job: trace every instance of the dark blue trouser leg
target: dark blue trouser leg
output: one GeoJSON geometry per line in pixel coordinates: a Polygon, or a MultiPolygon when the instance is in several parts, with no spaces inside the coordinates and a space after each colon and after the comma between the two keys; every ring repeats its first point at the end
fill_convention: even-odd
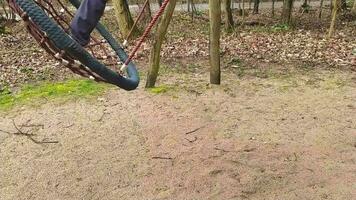
{"type": "Polygon", "coordinates": [[[83,46],[87,45],[89,43],[90,39],[90,35],[96,26],[104,12],[106,4],[106,0],[83,0],[74,17],[71,23],[71,31],[72,35],[77,42],[83,46]]]}

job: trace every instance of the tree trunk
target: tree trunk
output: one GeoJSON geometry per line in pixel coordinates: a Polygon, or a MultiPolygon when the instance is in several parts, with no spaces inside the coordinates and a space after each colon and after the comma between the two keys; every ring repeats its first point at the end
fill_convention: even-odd
{"type": "Polygon", "coordinates": [[[285,23],[290,24],[292,15],[293,6],[294,0],[284,0],[283,4],[282,17],[282,21],[285,23]]]}
{"type": "Polygon", "coordinates": [[[245,14],[246,16],[245,9],[245,0],[242,0],[242,14],[241,25],[244,26],[245,20],[245,14]]]}
{"type": "Polygon", "coordinates": [[[231,0],[224,0],[224,6],[225,18],[225,22],[226,30],[231,31],[233,28],[234,24],[232,12],[231,5],[231,0]]]}
{"type": "Polygon", "coordinates": [[[144,9],[144,12],[142,17],[140,21],[141,28],[142,27],[144,27],[151,21],[152,17],[150,3],[148,0],[147,5],[144,9]]]}
{"type": "Polygon", "coordinates": [[[254,0],[254,5],[253,14],[258,14],[259,12],[259,8],[260,0],[254,0]]]}
{"type": "Polygon", "coordinates": [[[210,83],[213,84],[220,84],[220,78],[221,80],[220,73],[220,39],[221,17],[221,1],[219,0],[209,0],[209,5],[210,27],[210,83]]]}
{"type": "MultiPolygon", "coordinates": [[[[117,19],[119,26],[120,31],[123,37],[126,38],[128,35],[132,27],[134,22],[132,18],[131,14],[129,10],[129,7],[126,0],[113,0],[113,4],[114,6],[117,19]]],[[[137,34],[138,32],[137,28],[135,27],[133,31],[133,35],[137,34]]]]}
{"type": "Polygon", "coordinates": [[[341,0],[340,4],[341,2],[341,8],[342,10],[346,10],[347,8],[347,4],[346,0],[341,0]]]}
{"type": "Polygon", "coordinates": [[[354,3],[352,8],[351,13],[356,16],[356,0],[354,0],[354,3]]]}
{"type": "Polygon", "coordinates": [[[239,0],[238,3],[238,10],[239,8],[238,15],[241,16],[242,16],[242,9],[241,4],[241,0],[239,0]]]}
{"type": "Polygon", "coordinates": [[[146,17],[150,19],[148,20],[149,22],[152,18],[151,8],[150,1],[148,1],[147,6],[145,8],[145,13],[144,17],[146,17]]]}
{"type": "Polygon", "coordinates": [[[275,15],[275,0],[272,0],[272,17],[276,16],[275,15]]]}
{"type": "Polygon", "coordinates": [[[176,5],[177,0],[170,0],[169,4],[167,6],[166,10],[161,19],[157,27],[154,38],[154,42],[151,49],[150,56],[149,64],[150,68],[147,75],[146,88],[150,88],[154,87],[157,79],[160,65],[160,54],[162,45],[169,25],[176,5]]]}
{"type": "Polygon", "coordinates": [[[195,4],[193,0],[190,0],[188,6],[188,12],[192,13],[191,14],[192,23],[194,20],[194,14],[198,12],[197,11],[195,4]]]}
{"type": "Polygon", "coordinates": [[[320,0],[320,6],[319,11],[319,15],[318,16],[320,20],[322,16],[323,3],[323,0],[320,0]]]}
{"type": "Polygon", "coordinates": [[[197,13],[197,10],[195,4],[193,0],[191,0],[191,6],[192,12],[197,13]]]}
{"type": "Polygon", "coordinates": [[[308,6],[308,0],[304,0],[303,5],[302,3],[302,7],[304,7],[308,6]]]}
{"type": "Polygon", "coordinates": [[[310,7],[308,3],[308,0],[304,0],[303,4],[301,6],[300,10],[302,14],[307,13],[309,13],[310,9],[309,7],[310,7]]]}
{"type": "Polygon", "coordinates": [[[333,4],[332,17],[330,26],[329,31],[327,37],[329,40],[332,37],[335,31],[335,25],[337,20],[337,16],[340,5],[340,0],[333,0],[333,4]]]}

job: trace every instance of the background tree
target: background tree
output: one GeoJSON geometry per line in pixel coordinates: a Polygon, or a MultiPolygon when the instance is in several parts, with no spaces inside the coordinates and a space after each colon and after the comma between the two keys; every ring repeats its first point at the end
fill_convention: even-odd
{"type": "MultiPolygon", "coordinates": [[[[150,21],[152,18],[152,14],[151,9],[150,2],[151,1],[147,0],[147,3],[146,0],[144,0],[140,2],[142,6],[141,7],[139,10],[141,10],[143,5],[144,7],[145,5],[143,15],[139,21],[141,27],[145,27],[150,21]],[[146,2],[147,4],[145,7],[146,2]]],[[[139,5],[140,8],[139,2],[136,3],[139,5]]]]}
{"type": "Polygon", "coordinates": [[[238,15],[241,16],[242,16],[242,9],[241,4],[241,0],[238,0],[238,15]]]}
{"type": "Polygon", "coordinates": [[[234,23],[232,11],[231,4],[231,0],[225,0],[223,1],[224,5],[225,19],[225,26],[226,30],[231,31],[233,29],[234,23]]]}
{"type": "Polygon", "coordinates": [[[353,6],[351,10],[351,13],[356,16],[356,0],[354,0],[353,6]]]}
{"type": "Polygon", "coordinates": [[[293,6],[294,0],[284,0],[283,5],[282,14],[281,18],[282,16],[282,22],[289,24],[290,24],[292,15],[293,6]]]}
{"type": "Polygon", "coordinates": [[[6,26],[14,22],[16,17],[12,10],[9,9],[7,3],[8,2],[4,0],[0,0],[0,33],[4,33],[6,32],[5,29],[6,26]]]}
{"type": "Polygon", "coordinates": [[[275,15],[275,0],[272,0],[272,12],[271,10],[272,14],[272,17],[276,16],[275,15]]]}
{"type": "Polygon", "coordinates": [[[347,1],[345,0],[340,0],[340,7],[342,10],[346,10],[347,8],[347,1]]]}
{"type": "Polygon", "coordinates": [[[319,17],[320,20],[322,16],[323,2],[324,0],[320,0],[319,13],[318,17],[319,17]]]}
{"type": "Polygon", "coordinates": [[[336,25],[338,11],[340,7],[341,1],[339,0],[333,0],[333,4],[332,17],[329,30],[327,37],[327,38],[331,38],[333,35],[335,31],[335,23],[336,25]]]}
{"type": "Polygon", "coordinates": [[[187,10],[188,12],[192,12],[193,13],[197,11],[195,5],[194,1],[192,0],[187,0],[187,10]]]}
{"type": "Polygon", "coordinates": [[[254,0],[254,3],[253,14],[258,14],[259,12],[259,8],[260,0],[254,0]]]}
{"type": "MultiPolygon", "coordinates": [[[[127,37],[132,27],[134,22],[130,13],[128,4],[126,0],[113,0],[114,9],[116,14],[117,22],[118,20],[119,28],[121,33],[124,38],[128,38],[127,37]]],[[[137,34],[138,32],[137,27],[134,27],[134,30],[132,31],[133,35],[137,34]]]]}
{"type": "Polygon", "coordinates": [[[156,82],[159,70],[160,62],[160,54],[162,45],[169,25],[176,5],[177,0],[170,0],[170,1],[157,27],[154,38],[154,41],[151,49],[149,61],[149,68],[147,76],[146,87],[147,88],[149,88],[154,87],[156,82]]]}
{"type": "Polygon", "coordinates": [[[242,0],[242,13],[241,11],[242,14],[241,25],[244,26],[245,22],[246,11],[245,10],[245,0],[242,0]]]}
{"type": "Polygon", "coordinates": [[[301,5],[301,9],[303,13],[308,13],[309,11],[309,9],[308,0],[304,0],[303,4],[301,5]]]}
{"type": "Polygon", "coordinates": [[[209,6],[210,28],[210,41],[209,45],[210,49],[210,83],[213,84],[220,84],[220,40],[221,18],[221,1],[219,0],[209,0],[209,6]]]}
{"type": "Polygon", "coordinates": [[[5,30],[4,26],[5,18],[2,14],[3,11],[5,16],[6,16],[6,15],[5,1],[4,0],[0,0],[0,33],[4,32],[4,28],[5,30]]]}
{"type": "Polygon", "coordinates": [[[190,12],[192,20],[194,20],[194,14],[198,13],[197,12],[197,9],[193,0],[188,0],[187,3],[187,11],[190,12]]]}

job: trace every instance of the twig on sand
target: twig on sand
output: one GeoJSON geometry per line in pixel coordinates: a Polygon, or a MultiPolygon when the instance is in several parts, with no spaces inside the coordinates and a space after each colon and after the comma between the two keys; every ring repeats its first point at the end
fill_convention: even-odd
{"type": "Polygon", "coordinates": [[[105,109],[101,116],[97,121],[99,122],[103,121],[103,120],[105,116],[105,115],[110,114],[106,112],[106,111],[105,109]]]}
{"type": "Polygon", "coordinates": [[[222,151],[223,153],[227,153],[231,151],[229,151],[218,147],[214,147],[215,150],[222,151]]]}
{"type": "Polygon", "coordinates": [[[194,135],[194,139],[190,139],[186,138],[184,139],[186,140],[191,143],[192,143],[198,140],[199,139],[195,136],[194,135]]]}
{"type": "Polygon", "coordinates": [[[20,126],[22,127],[20,128],[27,127],[41,127],[39,128],[44,129],[44,125],[42,124],[25,124],[20,126]]]}
{"type": "Polygon", "coordinates": [[[0,128],[0,132],[2,132],[8,134],[13,134],[13,133],[8,131],[2,130],[0,128]]]}
{"type": "Polygon", "coordinates": [[[196,132],[201,129],[205,127],[205,125],[200,127],[199,127],[191,131],[185,133],[186,135],[196,132]]]}
{"type": "Polygon", "coordinates": [[[151,158],[154,159],[160,159],[167,160],[171,160],[174,158],[170,157],[163,157],[159,156],[155,156],[151,158]]]}
{"type": "MultiPolygon", "coordinates": [[[[14,128],[18,131],[16,132],[12,132],[1,130],[0,131],[8,134],[19,135],[24,136],[31,140],[33,142],[37,144],[54,143],[58,143],[58,141],[39,141],[33,138],[34,135],[35,137],[35,134],[26,132],[23,132],[16,124],[14,120],[12,120],[12,121],[14,128]]],[[[24,125],[26,126],[22,126],[20,127],[25,127],[29,125],[24,125]]],[[[41,127],[43,127],[42,124],[41,127]]]]}

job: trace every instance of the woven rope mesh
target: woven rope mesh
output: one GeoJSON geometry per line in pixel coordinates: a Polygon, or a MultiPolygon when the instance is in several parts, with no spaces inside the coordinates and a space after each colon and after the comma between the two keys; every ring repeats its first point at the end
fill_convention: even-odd
{"type": "MultiPolygon", "coordinates": [[[[36,0],[35,2],[46,12],[48,16],[56,21],[62,28],[62,29],[68,33],[69,29],[69,25],[74,15],[76,9],[67,1],[63,0],[36,0]]],[[[103,62],[107,66],[117,65],[118,59],[116,55],[102,37],[95,31],[92,34],[91,39],[89,44],[86,48],[94,57],[103,62]]]]}
{"type": "MultiPolygon", "coordinates": [[[[27,28],[29,32],[47,52],[54,56],[58,59],[63,61],[64,58],[65,62],[65,66],[72,70],[74,72],[82,76],[95,78],[95,80],[100,81],[105,81],[101,77],[97,75],[86,67],[82,65],[75,64],[75,59],[73,58],[65,52],[59,50],[46,36],[43,31],[40,30],[39,26],[31,21],[31,19],[26,19],[26,17],[22,16],[26,22],[27,28]],[[60,59],[58,57],[60,54],[60,59]],[[66,63],[68,60],[68,64],[66,63]]],[[[48,17],[52,19],[67,33],[69,32],[69,25],[74,15],[76,8],[69,3],[68,0],[34,0],[35,3],[46,13],[48,17]]],[[[91,36],[90,43],[86,46],[86,50],[95,58],[106,66],[114,71],[119,72],[118,68],[119,62],[119,58],[110,46],[98,32],[94,30],[91,36]]],[[[20,14],[25,14],[16,4],[14,0],[8,0],[10,6],[20,14]]]]}

